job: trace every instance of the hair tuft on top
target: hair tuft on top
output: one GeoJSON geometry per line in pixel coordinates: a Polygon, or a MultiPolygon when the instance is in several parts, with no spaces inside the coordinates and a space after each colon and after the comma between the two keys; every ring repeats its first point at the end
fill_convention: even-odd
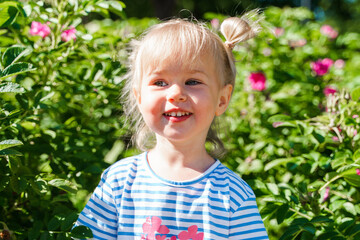
{"type": "Polygon", "coordinates": [[[262,29],[259,23],[262,19],[262,17],[259,13],[259,9],[255,9],[245,14],[241,17],[232,17],[225,19],[221,25],[220,30],[226,40],[225,44],[231,49],[238,43],[243,42],[256,36],[262,29]]]}

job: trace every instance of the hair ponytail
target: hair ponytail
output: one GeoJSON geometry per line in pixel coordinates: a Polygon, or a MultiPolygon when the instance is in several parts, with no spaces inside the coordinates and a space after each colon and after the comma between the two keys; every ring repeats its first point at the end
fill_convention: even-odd
{"type": "Polygon", "coordinates": [[[259,24],[261,17],[255,20],[252,19],[256,18],[259,14],[259,10],[255,9],[247,13],[241,17],[232,17],[225,19],[221,25],[220,30],[225,38],[225,44],[228,48],[232,50],[236,44],[245,41],[254,37],[260,32],[261,28],[259,24]]]}

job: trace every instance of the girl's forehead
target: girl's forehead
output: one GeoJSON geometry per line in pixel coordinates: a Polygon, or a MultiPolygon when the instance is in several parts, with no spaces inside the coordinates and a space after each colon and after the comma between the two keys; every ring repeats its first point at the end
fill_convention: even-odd
{"type": "Polygon", "coordinates": [[[158,73],[171,72],[176,73],[176,72],[199,73],[203,73],[209,75],[215,73],[215,66],[213,57],[207,55],[201,55],[195,58],[191,59],[184,58],[168,57],[164,59],[154,59],[147,64],[143,66],[143,71],[145,74],[154,73],[158,73]]]}

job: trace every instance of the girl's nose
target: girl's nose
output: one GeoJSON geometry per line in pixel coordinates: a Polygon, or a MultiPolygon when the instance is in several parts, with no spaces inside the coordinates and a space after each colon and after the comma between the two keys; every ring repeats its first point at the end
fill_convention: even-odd
{"type": "Polygon", "coordinates": [[[187,97],[184,91],[181,86],[175,84],[169,88],[169,92],[167,98],[168,101],[171,102],[182,102],[186,101],[187,97]]]}

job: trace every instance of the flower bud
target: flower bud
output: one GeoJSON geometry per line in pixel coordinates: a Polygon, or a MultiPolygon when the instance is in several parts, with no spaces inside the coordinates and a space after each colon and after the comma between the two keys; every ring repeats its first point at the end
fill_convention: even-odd
{"type": "Polygon", "coordinates": [[[251,87],[253,90],[262,91],[266,89],[266,77],[262,72],[258,72],[254,73],[255,72],[251,73],[248,79],[251,85],[251,87]]]}

